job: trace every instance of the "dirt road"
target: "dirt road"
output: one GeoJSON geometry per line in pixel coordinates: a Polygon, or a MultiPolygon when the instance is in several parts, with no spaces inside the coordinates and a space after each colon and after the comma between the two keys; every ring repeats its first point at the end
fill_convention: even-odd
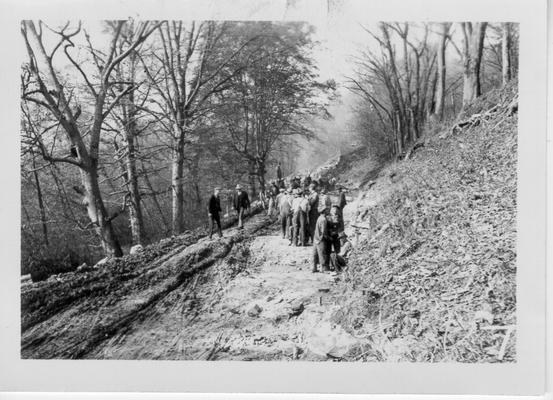
{"type": "Polygon", "coordinates": [[[334,289],[339,276],[311,272],[311,259],[312,247],[290,247],[287,240],[281,238],[275,223],[249,239],[235,246],[226,257],[185,283],[151,306],[141,311],[129,325],[87,354],[85,358],[116,359],[188,359],[269,360],[288,359],[319,360],[345,357],[348,351],[362,343],[331,322],[338,294],[334,289]]]}

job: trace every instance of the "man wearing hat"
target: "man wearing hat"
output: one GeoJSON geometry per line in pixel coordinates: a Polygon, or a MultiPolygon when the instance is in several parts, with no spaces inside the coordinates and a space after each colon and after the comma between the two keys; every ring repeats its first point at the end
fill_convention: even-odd
{"type": "Polygon", "coordinates": [[[209,238],[211,239],[213,234],[214,222],[217,224],[219,237],[223,237],[221,228],[220,215],[221,209],[219,196],[220,188],[216,187],[214,190],[212,195],[209,200],[208,205],[208,216],[210,220],[210,233],[209,238]]]}
{"type": "Polygon", "coordinates": [[[279,211],[279,215],[281,227],[282,239],[290,238],[289,232],[289,228],[291,224],[291,204],[289,200],[288,195],[282,187],[276,201],[277,203],[277,207],[279,211]]]}
{"type": "Polygon", "coordinates": [[[319,196],[315,188],[315,184],[311,183],[310,185],[308,201],[309,203],[309,212],[308,216],[309,226],[309,236],[313,243],[314,237],[315,226],[319,215],[318,211],[319,201],[319,196]]]}
{"type": "Polygon", "coordinates": [[[305,243],[305,233],[306,213],[304,210],[306,206],[307,201],[308,200],[304,199],[302,191],[298,188],[293,190],[294,196],[292,203],[292,221],[293,227],[292,244],[296,246],[303,246],[305,243]]]}
{"type": "Polygon", "coordinates": [[[319,204],[319,210],[318,208],[319,216],[315,225],[315,229],[313,239],[313,267],[312,272],[317,273],[317,264],[321,264],[321,272],[325,272],[329,271],[329,248],[328,243],[329,239],[328,224],[326,217],[328,210],[324,204],[319,204]]]}
{"type": "Polygon", "coordinates": [[[234,207],[238,214],[238,229],[243,229],[243,218],[245,210],[249,209],[250,205],[250,201],[247,192],[243,190],[240,184],[237,184],[235,193],[233,197],[233,203],[234,207]]]}

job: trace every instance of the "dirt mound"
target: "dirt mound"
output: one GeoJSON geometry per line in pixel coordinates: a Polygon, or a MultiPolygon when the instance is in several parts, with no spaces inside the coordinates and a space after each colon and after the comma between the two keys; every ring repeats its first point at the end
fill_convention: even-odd
{"type": "Polygon", "coordinates": [[[516,96],[516,85],[501,91],[494,91],[467,109],[480,115],[470,124],[455,130],[449,129],[426,139],[409,160],[391,164],[381,171],[375,185],[358,198],[350,232],[358,237],[357,245],[344,280],[343,289],[350,296],[335,317],[349,332],[371,339],[372,343],[363,356],[365,360],[454,361],[473,362],[514,361],[516,356],[514,328],[516,321],[516,200],[517,116],[511,108],[516,96]]]}

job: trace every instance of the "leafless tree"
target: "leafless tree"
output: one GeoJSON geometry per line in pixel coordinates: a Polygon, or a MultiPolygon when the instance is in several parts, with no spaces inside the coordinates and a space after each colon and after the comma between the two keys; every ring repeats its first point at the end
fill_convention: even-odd
{"type": "Polygon", "coordinates": [[[106,256],[122,256],[122,251],[111,222],[119,214],[109,215],[104,202],[98,179],[100,140],[105,119],[128,93],[135,88],[129,84],[108,103],[108,95],[116,83],[113,78],[114,69],[147,39],[158,25],[147,22],[140,23],[129,46],[118,52],[118,43],[127,21],[115,21],[107,53],[94,48],[87,33],[88,52],[96,68],[96,74],[84,69],[71,50],[76,47],[74,39],[83,32],[81,24],[74,28],[68,23],[58,30],[52,29],[42,22],[22,21],[21,31],[27,49],[29,70],[34,80],[23,93],[24,100],[44,107],[64,130],[74,150],[72,154],[56,155],[41,141],[36,140],[44,159],[50,162],[71,164],[79,169],[81,177],[83,201],[86,206],[90,222],[100,239],[106,256]],[[80,77],[92,104],[92,111],[89,121],[79,121],[84,104],[80,104],[75,93],[75,89],[65,84],[60,72],[55,68],[53,60],[62,51],[66,62],[74,68],[74,73],[80,77]],[[43,30],[48,30],[55,34],[57,41],[49,50],[43,35],[43,30]]]}

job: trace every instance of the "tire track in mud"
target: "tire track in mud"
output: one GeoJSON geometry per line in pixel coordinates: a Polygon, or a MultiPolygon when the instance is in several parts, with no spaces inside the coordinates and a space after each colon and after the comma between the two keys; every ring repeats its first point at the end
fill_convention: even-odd
{"type": "Polygon", "coordinates": [[[234,246],[245,240],[252,234],[271,223],[269,219],[259,214],[248,219],[248,228],[241,232],[234,228],[226,231],[227,237],[214,242],[204,238],[185,248],[180,252],[167,259],[154,269],[148,269],[136,279],[138,286],[132,288],[133,282],[125,283],[126,290],[121,296],[108,292],[92,297],[84,296],[77,300],[73,306],[66,309],[22,332],[21,351],[21,358],[84,358],[100,344],[125,329],[140,315],[156,304],[200,271],[204,270],[229,254],[234,246]],[[149,273],[153,277],[151,285],[144,277],[149,273]]]}

